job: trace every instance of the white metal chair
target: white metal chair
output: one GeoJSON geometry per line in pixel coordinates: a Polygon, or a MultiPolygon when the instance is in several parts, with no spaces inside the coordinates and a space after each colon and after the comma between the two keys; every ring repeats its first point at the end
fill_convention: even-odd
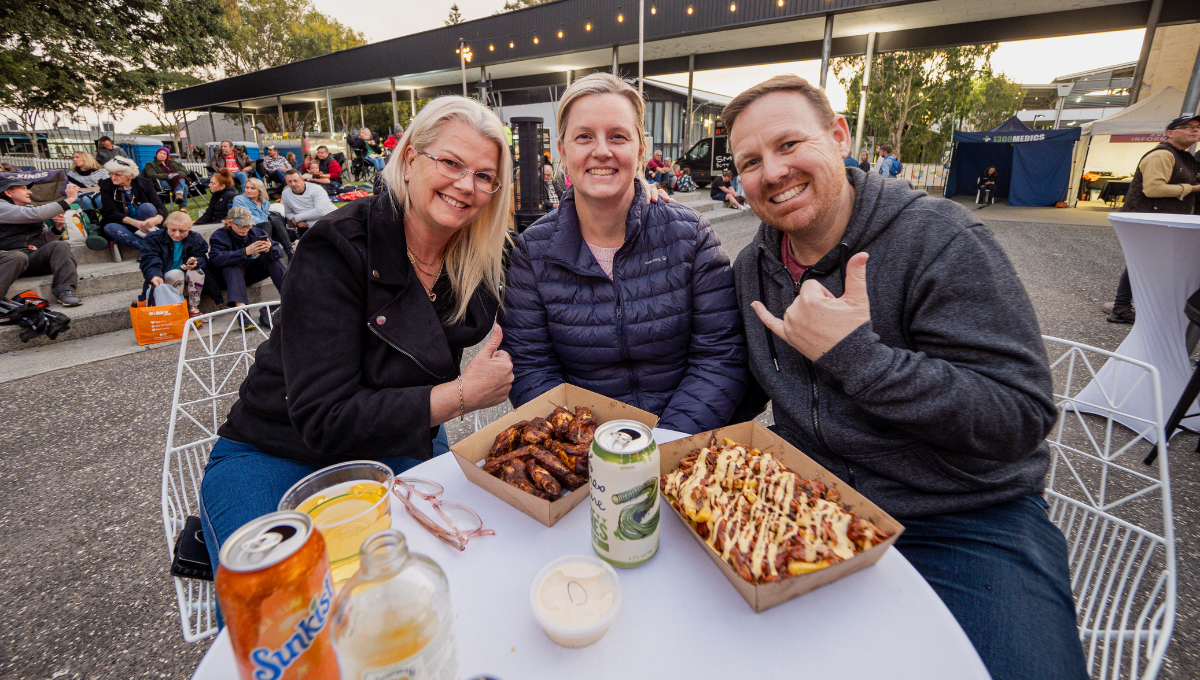
{"type": "Polygon", "coordinates": [[[1173,632],[1176,610],[1176,568],[1173,523],[1160,379],[1157,369],[1148,364],[1074,342],[1044,337],[1052,362],[1060,418],[1048,439],[1052,458],[1047,493],[1051,518],[1067,537],[1072,588],[1076,604],[1081,639],[1091,676],[1103,680],[1156,678],[1173,632]],[[1135,387],[1119,390],[1115,383],[1101,386],[1104,403],[1086,403],[1075,398],[1107,360],[1126,362],[1129,371],[1142,371],[1140,379],[1152,384],[1155,420],[1138,419],[1142,424],[1136,432],[1113,421],[1113,416],[1121,413],[1135,387]],[[1149,435],[1157,435],[1158,470],[1144,466],[1141,460],[1149,435]],[[1077,410],[1075,406],[1104,414],[1099,416],[1077,410]]]}
{"type": "MultiPolygon", "coordinates": [[[[223,422],[253,361],[256,346],[269,335],[269,329],[246,330],[241,327],[241,316],[257,323],[258,310],[274,301],[224,310],[197,317],[204,325],[198,329],[191,323],[186,324],[180,347],[166,443],[162,482],[162,516],[169,561],[172,556],[176,539],[189,515],[199,517],[200,484],[208,457],[218,437],[216,431],[223,422]]],[[[186,642],[196,642],[217,633],[215,595],[212,582],[174,577],[183,635],[186,642]]]]}
{"type": "Polygon", "coordinates": [[[474,411],[474,432],[477,432],[485,427],[500,417],[513,410],[511,403],[507,400],[498,405],[474,411]]]}

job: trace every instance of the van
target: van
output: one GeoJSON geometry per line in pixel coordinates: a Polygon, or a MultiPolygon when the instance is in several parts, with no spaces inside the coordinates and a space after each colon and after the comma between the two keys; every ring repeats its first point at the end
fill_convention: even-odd
{"type": "Polygon", "coordinates": [[[681,167],[691,168],[691,176],[696,184],[701,187],[708,185],[715,177],[720,177],[724,170],[730,169],[736,177],[737,173],[733,165],[732,155],[728,150],[728,138],[725,132],[725,128],[721,126],[716,128],[712,137],[703,138],[697,142],[677,161],[681,167]]]}

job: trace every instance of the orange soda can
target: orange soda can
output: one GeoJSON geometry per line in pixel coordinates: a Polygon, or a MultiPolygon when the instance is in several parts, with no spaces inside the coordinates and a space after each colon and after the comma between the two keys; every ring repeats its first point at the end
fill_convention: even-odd
{"type": "Polygon", "coordinates": [[[222,546],[215,581],[217,597],[228,628],[241,680],[335,679],[340,678],[335,653],[326,627],[335,594],[324,540],[305,513],[282,511],[260,517],[239,528],[222,546]]]}

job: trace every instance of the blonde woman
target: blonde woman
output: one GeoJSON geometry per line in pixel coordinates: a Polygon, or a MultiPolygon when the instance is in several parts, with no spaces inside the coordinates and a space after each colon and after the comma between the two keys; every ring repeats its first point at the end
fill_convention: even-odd
{"type": "Polygon", "coordinates": [[[288,272],[280,310],[274,318],[277,329],[261,347],[209,460],[202,485],[202,518],[206,542],[215,566],[220,544],[243,523],[274,510],[283,493],[299,479],[323,467],[346,460],[373,459],[389,465],[396,473],[448,450],[443,423],[506,400],[512,379],[512,363],[499,348],[500,332],[494,325],[504,273],[511,164],[500,119],[478,102],[453,95],[436,99],[421,110],[384,173],[387,192],[355,201],[320,219],[307,231],[288,272]],[[485,340],[491,338],[460,374],[463,350],[485,340]]]}
{"type": "Polygon", "coordinates": [[[269,234],[282,248],[289,261],[293,256],[293,247],[282,215],[277,215],[275,220],[271,220],[270,204],[268,192],[264,182],[256,177],[247,178],[243,195],[235,196],[230,207],[244,207],[250,212],[255,226],[269,234]]]}
{"type": "Polygon", "coordinates": [[[532,225],[516,239],[505,288],[504,345],[513,355],[515,377],[511,398],[516,407],[563,382],[571,383],[657,414],[661,427],[693,434],[726,425],[743,396],[748,380],[746,351],[731,265],[711,227],[701,215],[677,203],[650,202],[640,163],[647,148],[642,130],[645,106],[637,90],[609,74],[591,74],[571,83],[558,104],[557,122],[559,155],[574,186],[562,196],[558,208],[532,225]]]}
{"type": "Polygon", "coordinates": [[[72,154],[72,168],[67,171],[67,178],[70,183],[80,187],[78,202],[83,210],[100,209],[101,203],[98,193],[100,180],[109,178],[108,172],[100,166],[96,159],[89,152],[77,151],[72,154]]]}

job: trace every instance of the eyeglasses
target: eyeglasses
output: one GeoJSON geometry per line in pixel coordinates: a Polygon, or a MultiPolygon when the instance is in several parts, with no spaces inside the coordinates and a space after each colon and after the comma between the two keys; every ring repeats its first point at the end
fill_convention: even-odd
{"type": "Polygon", "coordinates": [[[451,179],[459,179],[469,173],[474,175],[474,182],[475,186],[486,193],[492,194],[499,190],[502,182],[494,174],[486,172],[477,172],[469,170],[460,162],[450,158],[438,157],[425,152],[419,152],[435,162],[435,166],[440,174],[451,179]]]}
{"type": "Polygon", "coordinates": [[[1187,125],[1185,126],[1181,126],[1177,129],[1189,131],[1191,132],[1200,131],[1200,125],[1187,125]]]}
{"type": "Polygon", "coordinates": [[[441,500],[439,496],[444,492],[444,488],[434,481],[416,478],[395,478],[392,493],[403,503],[408,514],[430,533],[460,551],[464,551],[469,540],[474,537],[495,535],[493,530],[483,528],[481,517],[471,509],[459,503],[441,500]],[[431,508],[433,512],[428,512],[425,507],[431,508]]]}

